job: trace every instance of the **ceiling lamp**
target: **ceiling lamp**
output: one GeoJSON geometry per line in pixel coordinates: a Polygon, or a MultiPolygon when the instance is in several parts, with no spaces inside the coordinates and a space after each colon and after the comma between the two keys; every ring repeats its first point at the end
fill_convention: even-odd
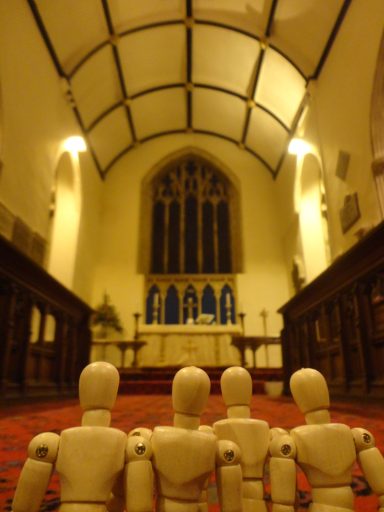
{"type": "Polygon", "coordinates": [[[311,145],[303,139],[297,138],[293,138],[290,142],[288,148],[288,153],[291,154],[299,156],[303,156],[308,153],[312,152],[311,145]]]}
{"type": "Polygon", "coordinates": [[[71,153],[72,154],[76,154],[80,152],[85,152],[87,149],[86,143],[83,137],[81,136],[73,136],[69,137],[65,140],[63,145],[65,150],[71,153]]]}

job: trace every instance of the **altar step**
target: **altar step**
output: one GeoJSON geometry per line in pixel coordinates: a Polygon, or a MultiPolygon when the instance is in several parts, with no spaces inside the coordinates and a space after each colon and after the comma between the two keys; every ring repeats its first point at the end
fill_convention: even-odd
{"type": "MultiPolygon", "coordinates": [[[[173,377],[180,367],[147,367],[143,368],[120,368],[120,385],[119,392],[123,394],[171,394],[173,377]]],[[[253,394],[265,394],[264,382],[277,381],[282,381],[282,368],[247,368],[252,377],[253,383],[253,394]]],[[[211,394],[220,394],[220,378],[222,373],[227,367],[203,367],[209,376],[211,381],[211,394]]]]}

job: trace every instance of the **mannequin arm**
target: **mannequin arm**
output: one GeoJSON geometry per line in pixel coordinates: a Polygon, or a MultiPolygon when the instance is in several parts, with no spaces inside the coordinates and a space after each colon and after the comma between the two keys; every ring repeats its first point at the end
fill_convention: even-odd
{"type": "MultiPolygon", "coordinates": [[[[199,512],[208,512],[209,508],[208,507],[208,489],[210,481],[211,476],[212,475],[208,476],[204,484],[203,490],[202,490],[199,502],[199,512]]],[[[214,431],[212,427],[207,425],[200,425],[198,430],[202,432],[205,432],[209,434],[214,434],[214,431]]]]}
{"type": "Polygon", "coordinates": [[[153,504],[153,472],[151,460],[152,454],[152,448],[149,440],[135,434],[128,438],[127,442],[125,475],[124,475],[126,494],[125,498],[126,510],[130,512],[152,512],[153,504]]]}
{"type": "Polygon", "coordinates": [[[218,496],[222,512],[241,512],[242,508],[242,473],[240,463],[240,450],[236,444],[230,441],[219,440],[217,444],[216,461],[216,476],[218,496]]]}
{"type": "MultiPolygon", "coordinates": [[[[126,471],[118,477],[118,478],[113,488],[110,498],[107,503],[108,512],[123,512],[125,509],[124,482],[126,475],[126,471]]],[[[137,438],[141,437],[149,442],[152,434],[152,430],[143,427],[139,427],[132,430],[128,433],[128,438],[133,437],[137,438]]]]}
{"type": "Polygon", "coordinates": [[[270,462],[271,495],[272,501],[272,512],[293,512],[296,494],[296,466],[295,462],[296,452],[296,448],[293,439],[287,434],[283,434],[272,436],[269,449],[271,457],[270,462]]]}
{"type": "Polygon", "coordinates": [[[359,463],[363,473],[368,483],[374,492],[378,495],[380,504],[379,512],[384,512],[384,459],[381,453],[375,446],[375,440],[371,433],[361,428],[354,428],[352,431],[354,438],[359,463]]]}
{"type": "Polygon", "coordinates": [[[28,458],[23,467],[17,486],[11,509],[15,512],[37,512],[44,498],[51,476],[55,462],[57,458],[60,437],[56,434],[52,433],[43,433],[33,438],[28,447],[28,458]]]}

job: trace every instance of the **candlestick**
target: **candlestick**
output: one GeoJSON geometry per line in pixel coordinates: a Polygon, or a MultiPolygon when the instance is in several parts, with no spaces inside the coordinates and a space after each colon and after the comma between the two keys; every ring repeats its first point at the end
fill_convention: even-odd
{"type": "Polygon", "coordinates": [[[267,322],[268,312],[264,307],[263,309],[260,313],[261,318],[262,316],[263,322],[263,326],[264,336],[267,336],[267,322]]]}
{"type": "Polygon", "coordinates": [[[246,314],[245,312],[239,312],[238,315],[240,319],[240,323],[243,336],[244,336],[245,332],[245,323],[244,321],[246,314]]]}
{"type": "Polygon", "coordinates": [[[193,304],[193,299],[192,297],[188,297],[187,300],[187,324],[194,324],[193,312],[194,302],[193,304]]]}
{"type": "Polygon", "coordinates": [[[134,319],[135,320],[134,327],[134,340],[138,340],[139,338],[139,334],[138,329],[139,319],[141,315],[142,314],[138,312],[134,312],[136,313],[133,313],[134,319]]]}
{"type": "Polygon", "coordinates": [[[231,318],[232,314],[232,310],[231,312],[232,307],[231,302],[231,298],[230,293],[226,293],[226,300],[225,304],[226,316],[226,322],[227,324],[231,324],[232,322],[231,318]]]}
{"type": "Polygon", "coordinates": [[[160,306],[159,301],[159,293],[156,292],[153,297],[153,324],[158,324],[159,322],[159,310],[160,306]]]}

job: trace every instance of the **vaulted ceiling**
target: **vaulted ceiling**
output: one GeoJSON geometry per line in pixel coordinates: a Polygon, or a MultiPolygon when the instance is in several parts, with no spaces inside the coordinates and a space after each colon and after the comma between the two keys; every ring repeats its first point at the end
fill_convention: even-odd
{"type": "Polygon", "coordinates": [[[28,0],[31,10],[60,78],[63,90],[74,112],[102,178],[123,155],[151,139],[175,133],[197,133],[229,140],[257,158],[273,176],[277,176],[289,142],[307,102],[307,88],[309,81],[318,78],[349,6],[351,0],[28,0]]]}

